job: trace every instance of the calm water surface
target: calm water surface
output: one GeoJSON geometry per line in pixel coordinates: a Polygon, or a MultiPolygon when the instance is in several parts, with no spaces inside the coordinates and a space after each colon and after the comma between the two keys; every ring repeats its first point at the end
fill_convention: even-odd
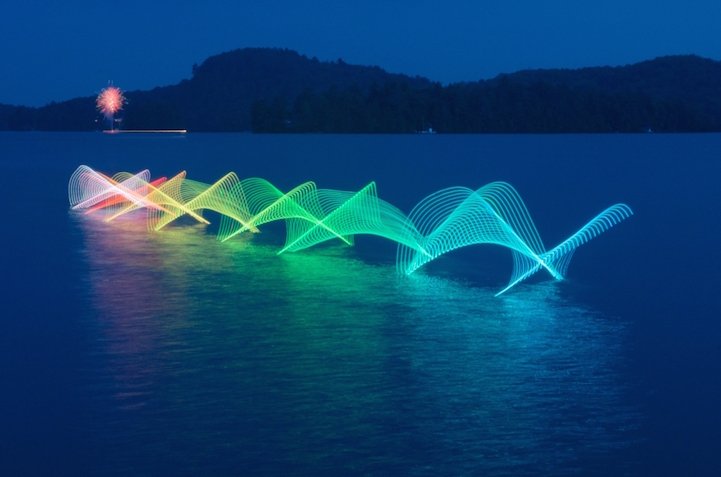
{"type": "Polygon", "coordinates": [[[721,338],[715,270],[719,262],[719,135],[559,136],[317,136],[192,135],[180,137],[0,133],[0,183],[4,205],[0,342],[2,375],[0,461],[7,475],[216,475],[231,474],[590,475],[716,475],[719,470],[721,338]],[[282,223],[261,227],[262,233],[219,243],[213,238],[219,217],[207,213],[209,228],[185,223],[147,234],[144,214],[126,216],[112,224],[67,209],[67,179],[80,163],[108,173],[149,168],[155,177],[187,170],[189,178],[212,182],[231,170],[243,177],[261,176],[285,191],[309,179],[321,187],[355,191],[375,179],[381,197],[407,212],[427,194],[454,184],[477,188],[496,179],[512,183],[524,199],[547,247],[553,247],[606,207],[618,202],[630,204],[636,215],[577,250],[566,281],[557,283],[542,275],[498,299],[493,297],[511,275],[510,252],[496,247],[472,247],[449,254],[405,280],[395,277],[395,246],[376,237],[359,236],[353,248],[334,244],[277,256],[285,236],[282,223]]]}

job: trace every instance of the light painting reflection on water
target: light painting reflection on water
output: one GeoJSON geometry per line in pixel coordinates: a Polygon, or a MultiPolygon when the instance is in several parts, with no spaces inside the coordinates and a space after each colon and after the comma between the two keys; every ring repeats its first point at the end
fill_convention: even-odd
{"type": "Polygon", "coordinates": [[[557,282],[544,282],[522,286],[502,298],[494,298],[495,289],[421,273],[399,280],[393,263],[369,263],[356,248],[333,246],[278,256],[275,231],[220,244],[200,226],[170,227],[160,233],[145,233],[145,215],[129,216],[109,226],[93,217],[71,212],[72,220],[85,241],[81,256],[87,267],[87,312],[83,319],[94,339],[93,352],[102,364],[84,378],[93,388],[86,406],[98,433],[118,441],[101,471],[161,470],[167,462],[179,463],[190,473],[220,473],[232,469],[319,475],[324,471],[430,474],[481,471],[489,475],[534,473],[563,474],[578,468],[594,469],[597,462],[608,468],[608,455],[628,447],[637,437],[638,413],[626,405],[629,386],[623,379],[626,324],[565,298],[557,282]],[[128,442],[141,443],[146,456],[129,455],[128,442]]]}

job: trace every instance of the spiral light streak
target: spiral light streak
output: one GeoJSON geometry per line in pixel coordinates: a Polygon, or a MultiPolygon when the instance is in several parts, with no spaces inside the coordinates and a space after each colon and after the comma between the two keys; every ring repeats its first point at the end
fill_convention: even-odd
{"type": "MultiPolygon", "coordinates": [[[[87,208],[85,213],[88,214],[98,210],[109,208],[121,207],[131,202],[121,195],[114,195],[109,198],[91,207],[87,208]]],[[[167,180],[167,178],[163,177],[153,181],[149,183],[151,186],[156,187],[161,184],[167,180]]]]}
{"type": "Polygon", "coordinates": [[[211,210],[221,215],[218,240],[225,241],[243,232],[258,232],[261,225],[278,220],[286,221],[286,243],[278,253],[298,251],[335,238],[353,246],[355,235],[370,234],[384,237],[398,243],[396,264],[399,275],[408,275],[432,260],[450,251],[473,244],[497,244],[512,250],[514,267],[509,283],[497,296],[544,268],[557,280],[563,280],[574,252],[578,247],[631,215],[631,210],[626,204],[616,204],[603,211],[574,234],[550,251],[546,250],[526,207],[516,190],[507,183],[494,182],[475,190],[462,187],[453,187],[436,192],[425,198],[407,215],[378,197],[376,184],[372,182],[358,192],[318,189],[314,182],[305,182],[285,194],[264,179],[256,178],[241,180],[232,172],[213,184],[189,180],[184,171],[169,180],[162,178],[150,182],[150,172],[145,170],[137,174],[119,173],[111,178],[81,165],[70,178],[69,198],[72,209],[86,209],[87,213],[106,210],[106,222],[134,210],[145,209],[149,230],[157,231],[186,214],[205,224],[201,211],[211,210]]]}
{"type": "Polygon", "coordinates": [[[101,209],[105,210],[109,214],[104,221],[108,222],[123,214],[140,208],[144,208],[172,213],[166,206],[171,209],[189,214],[202,223],[210,223],[169,196],[166,192],[173,193],[185,176],[185,172],[182,172],[172,179],[168,181],[162,178],[150,184],[150,172],[145,170],[135,175],[123,172],[116,174],[112,178],[97,172],[86,166],[80,166],[72,175],[69,184],[69,199],[72,209],[89,209],[88,212],[101,209]],[[103,207],[98,207],[102,204],[108,204],[103,207]],[[154,183],[160,184],[156,188],[154,183]]]}

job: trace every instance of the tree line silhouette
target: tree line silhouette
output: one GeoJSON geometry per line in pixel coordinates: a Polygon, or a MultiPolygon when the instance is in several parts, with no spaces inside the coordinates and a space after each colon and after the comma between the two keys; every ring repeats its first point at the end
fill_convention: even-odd
{"type": "Polygon", "coordinates": [[[256,133],[412,133],[431,129],[440,133],[537,133],[682,132],[716,131],[720,129],[719,116],[711,116],[698,104],[655,98],[642,91],[623,91],[610,93],[593,89],[571,88],[565,85],[553,85],[543,82],[527,85],[504,79],[495,85],[487,84],[436,85],[423,89],[411,89],[405,84],[387,83],[382,87],[374,86],[366,95],[358,86],[342,91],[334,87],[323,93],[303,92],[291,104],[281,95],[272,101],[256,100],[252,107],[252,128],[256,133]]]}
{"type": "MultiPolygon", "coordinates": [[[[251,131],[261,133],[410,133],[431,129],[440,133],[575,133],[618,132],[696,132],[721,131],[721,62],[690,55],[665,57],[621,67],[602,67],[573,70],[526,70],[485,81],[441,85],[424,78],[389,73],[376,66],[349,65],[341,59],[329,62],[307,57],[291,50],[254,48],[236,50],[211,57],[199,65],[193,65],[191,78],[174,85],[143,91],[125,92],[128,103],[118,116],[124,129],[187,129],[191,131],[251,131]]],[[[36,107],[0,105],[0,130],[92,131],[107,128],[107,123],[95,109],[95,98],[90,96],[36,107]]]]}

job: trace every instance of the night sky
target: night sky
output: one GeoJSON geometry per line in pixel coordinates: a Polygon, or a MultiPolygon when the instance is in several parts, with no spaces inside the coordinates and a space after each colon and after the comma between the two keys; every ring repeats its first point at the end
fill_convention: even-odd
{"type": "Polygon", "coordinates": [[[468,1],[448,2],[417,0],[411,2],[369,1],[226,1],[178,2],[71,0],[60,2],[26,0],[22,2],[0,2],[0,103],[40,106],[49,102],[96,94],[111,80],[125,91],[175,84],[191,75],[192,65],[222,52],[245,47],[284,47],[321,60],[343,59],[347,63],[380,66],[390,72],[424,76],[442,82],[474,81],[526,68],[575,68],[587,66],[622,65],[667,55],[692,53],[717,60],[721,59],[721,3],[717,0],[680,2],[666,0],[616,1],[555,1],[468,1]]]}

